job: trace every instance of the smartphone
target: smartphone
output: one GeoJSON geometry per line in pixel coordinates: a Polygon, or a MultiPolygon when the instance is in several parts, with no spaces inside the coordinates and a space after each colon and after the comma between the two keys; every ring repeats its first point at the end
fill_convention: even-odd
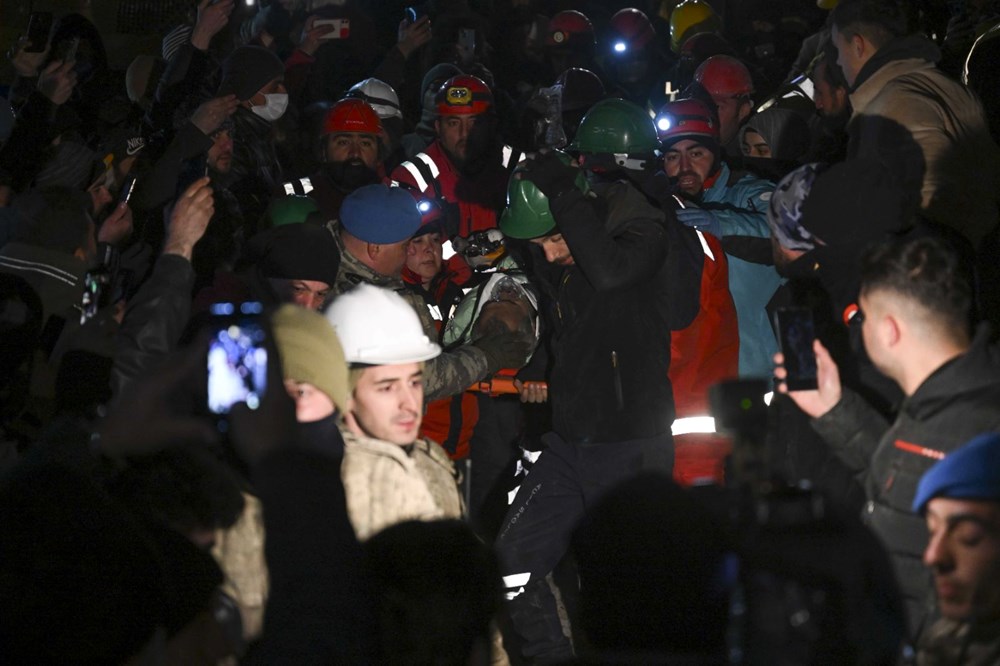
{"type": "Polygon", "coordinates": [[[52,12],[33,12],[29,17],[27,32],[26,36],[31,43],[24,51],[38,53],[45,51],[48,47],[54,20],[52,12]]]}
{"type": "Polygon", "coordinates": [[[313,23],[314,28],[322,26],[332,26],[331,30],[322,36],[322,39],[347,39],[350,35],[350,20],[346,18],[337,18],[333,19],[318,20],[313,23]]]}
{"type": "Polygon", "coordinates": [[[218,416],[228,414],[234,405],[242,402],[252,409],[258,408],[267,388],[267,370],[268,354],[264,344],[266,333],[261,320],[262,305],[258,301],[239,304],[227,303],[216,303],[211,308],[212,319],[210,343],[206,358],[207,374],[207,405],[210,411],[218,416]]]}
{"type": "Polygon", "coordinates": [[[784,357],[784,367],[787,373],[785,381],[789,391],[817,389],[817,369],[813,344],[816,337],[812,312],[809,308],[795,307],[778,308],[775,314],[775,324],[778,334],[779,349],[784,357]]]}
{"type": "Polygon", "coordinates": [[[460,28],[458,36],[458,44],[464,48],[470,54],[474,54],[476,47],[476,33],[475,29],[469,28],[460,28]]]}
{"type": "Polygon", "coordinates": [[[119,199],[119,203],[123,203],[128,204],[134,191],[137,180],[137,177],[133,174],[129,174],[125,179],[120,191],[119,199]]]}
{"type": "Polygon", "coordinates": [[[104,267],[87,272],[84,277],[84,290],[82,295],[80,325],[84,324],[91,319],[102,309],[110,305],[111,289],[111,275],[104,267]]]}

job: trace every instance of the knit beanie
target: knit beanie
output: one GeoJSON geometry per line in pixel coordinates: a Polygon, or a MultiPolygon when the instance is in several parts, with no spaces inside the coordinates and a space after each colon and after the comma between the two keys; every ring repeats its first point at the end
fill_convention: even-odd
{"type": "Polygon", "coordinates": [[[272,317],[272,327],[275,340],[281,359],[285,379],[312,384],[329,397],[341,412],[345,411],[350,392],[348,381],[348,370],[343,351],[334,329],[323,315],[298,305],[285,304],[276,310],[272,317]]]}
{"type": "Polygon", "coordinates": [[[222,77],[218,91],[220,95],[235,94],[241,102],[253,97],[260,89],[273,80],[284,75],[284,65],[277,55],[267,49],[257,46],[241,46],[233,51],[222,65],[222,77]]]}

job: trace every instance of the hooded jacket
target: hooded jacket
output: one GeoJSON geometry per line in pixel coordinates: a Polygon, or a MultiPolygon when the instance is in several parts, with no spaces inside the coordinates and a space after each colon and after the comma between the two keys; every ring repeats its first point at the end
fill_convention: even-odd
{"type": "Polygon", "coordinates": [[[988,328],[979,329],[969,351],[936,369],[901,405],[892,425],[855,393],[845,388],[841,400],[828,412],[812,422],[813,426],[847,464],[862,478],[868,501],[863,513],[864,520],[882,540],[892,559],[908,609],[911,633],[917,639],[933,604],[933,592],[930,573],[921,560],[928,538],[924,519],[910,510],[919,479],[934,463],[977,434],[1000,430],[1000,348],[990,344],[988,328]]]}
{"type": "Polygon", "coordinates": [[[976,246],[997,223],[998,211],[996,194],[1000,180],[1000,154],[989,133],[983,109],[975,94],[936,68],[941,53],[934,44],[921,35],[896,38],[882,46],[860,70],[850,97],[854,113],[848,127],[850,138],[848,157],[872,157],[892,165],[908,188],[919,189],[921,207],[929,219],[958,230],[976,246]]]}

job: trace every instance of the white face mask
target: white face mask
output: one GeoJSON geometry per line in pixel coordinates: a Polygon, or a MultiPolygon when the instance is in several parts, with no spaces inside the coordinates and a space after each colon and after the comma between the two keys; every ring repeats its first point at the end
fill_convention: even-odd
{"type": "Polygon", "coordinates": [[[271,94],[265,94],[266,104],[261,106],[252,106],[251,111],[260,117],[268,121],[273,122],[279,119],[285,112],[287,108],[289,99],[287,93],[275,93],[271,94]]]}

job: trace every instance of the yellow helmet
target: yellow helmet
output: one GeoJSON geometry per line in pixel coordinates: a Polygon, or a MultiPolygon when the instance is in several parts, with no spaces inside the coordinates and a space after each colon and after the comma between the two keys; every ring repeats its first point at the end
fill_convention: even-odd
{"type": "Polygon", "coordinates": [[[821,9],[827,10],[831,10],[835,8],[840,0],[817,0],[816,5],[821,9]]]}
{"type": "Polygon", "coordinates": [[[721,28],[721,21],[709,4],[703,0],[686,0],[675,7],[670,17],[670,28],[671,48],[676,53],[680,52],[681,46],[687,38],[696,34],[707,32],[719,32],[721,28]]]}

